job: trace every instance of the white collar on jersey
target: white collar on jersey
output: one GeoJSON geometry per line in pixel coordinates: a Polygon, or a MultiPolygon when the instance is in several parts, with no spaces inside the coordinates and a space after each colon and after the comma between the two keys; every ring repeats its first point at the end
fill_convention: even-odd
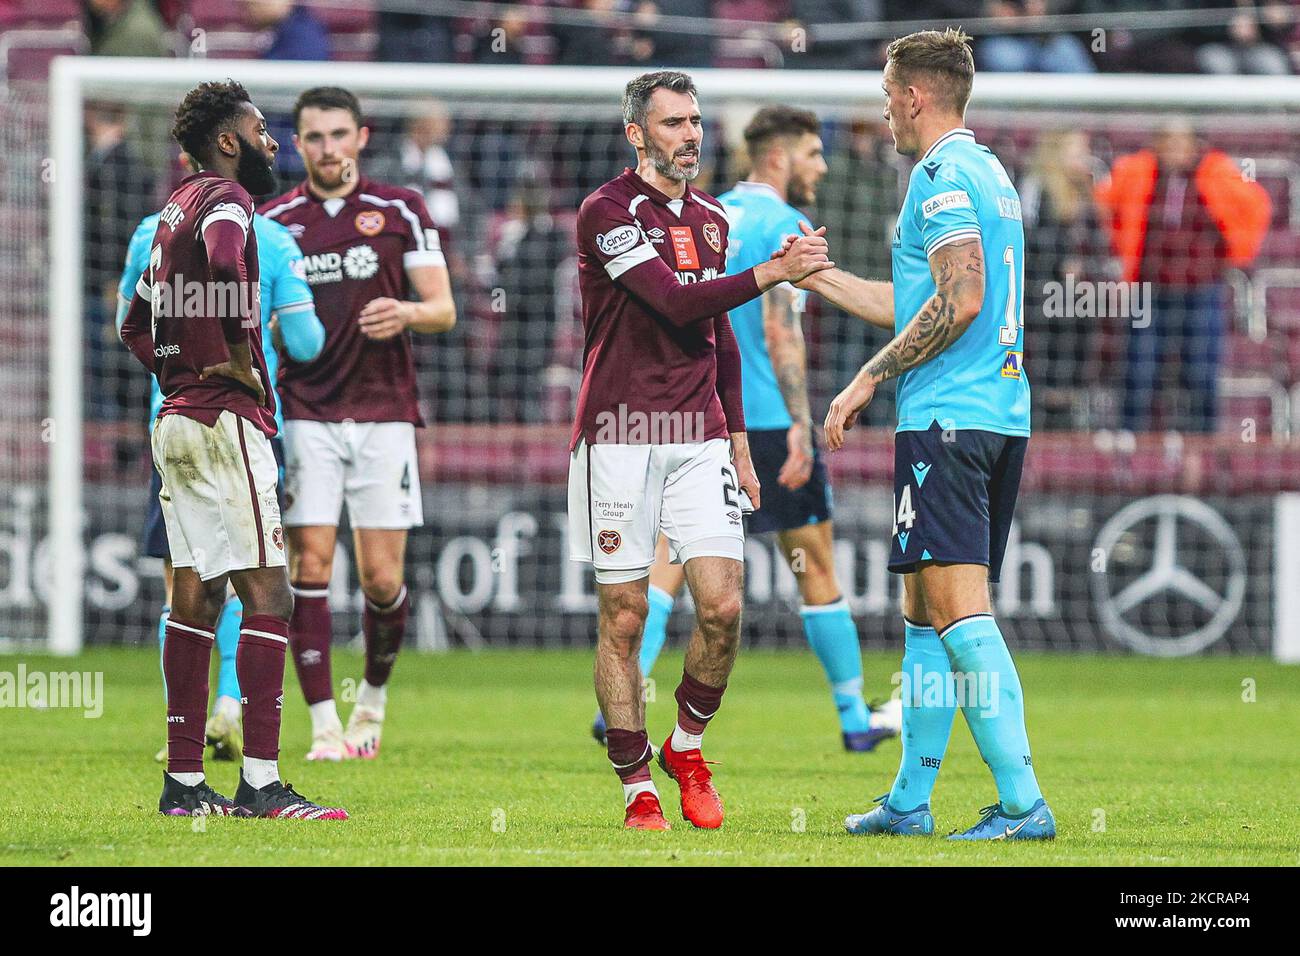
{"type": "Polygon", "coordinates": [[[755,181],[743,180],[736,183],[733,189],[739,191],[758,191],[765,190],[771,192],[776,198],[781,199],[779,192],[771,184],[755,181]]]}
{"type": "Polygon", "coordinates": [[[951,142],[964,139],[974,142],[975,138],[973,131],[967,128],[955,128],[939,137],[930,147],[921,158],[921,162],[928,159],[941,148],[951,142]]]}

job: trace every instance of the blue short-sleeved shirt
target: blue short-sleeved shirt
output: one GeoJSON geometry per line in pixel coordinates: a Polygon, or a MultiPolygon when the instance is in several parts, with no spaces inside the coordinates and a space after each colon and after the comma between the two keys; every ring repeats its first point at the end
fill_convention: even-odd
{"type": "Polygon", "coordinates": [[[902,331],[937,289],[930,270],[929,255],[946,244],[976,237],[982,244],[985,264],[985,300],[978,316],[962,336],[934,358],[900,376],[897,391],[898,431],[925,431],[937,420],[942,428],[983,430],[1011,436],[1030,435],[1030,392],[1022,361],[1023,347],[1024,239],[1019,197],[1002,164],[988,148],[977,143],[970,129],[953,129],[934,143],[913,169],[893,241],[892,258],[896,333],[902,331]]]}
{"type": "MultiPolygon", "coordinates": [[[[772,187],[763,183],[741,181],[731,190],[719,197],[730,220],[727,272],[735,274],[768,260],[788,234],[801,235],[798,223],[808,221],[804,215],[784,201],[772,187]]],[[[729,317],[739,345],[742,363],[742,393],[747,430],[788,429],[792,422],[779,388],[765,341],[762,296],[729,311],[729,317]]],[[[805,294],[797,291],[799,303],[805,294]]]]}

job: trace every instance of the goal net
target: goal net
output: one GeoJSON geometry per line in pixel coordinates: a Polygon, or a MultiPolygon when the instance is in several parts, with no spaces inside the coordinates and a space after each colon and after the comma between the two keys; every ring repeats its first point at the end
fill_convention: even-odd
{"type": "MultiPolygon", "coordinates": [[[[411,535],[407,568],[419,646],[587,646],[594,638],[594,588],[589,568],[566,559],[566,444],[583,355],[574,248],[574,214],[584,196],[634,162],[618,114],[625,69],[66,59],[56,62],[50,86],[4,94],[0,313],[4,496],[0,506],[0,639],[72,653],[84,644],[152,642],[163,591],[160,562],[142,557],[140,537],[149,501],[148,378],[113,335],[114,295],[129,234],[181,178],[170,118],[184,91],[206,78],[240,78],[272,122],[285,189],[302,178],[288,114],[299,91],[324,82],[358,93],[373,135],[361,163],[366,176],[420,189],[447,247],[460,321],[451,334],[414,338],[425,427],[418,438],[426,524],[411,535]]],[[[1296,568],[1287,535],[1300,468],[1294,435],[1300,356],[1300,164],[1300,80],[980,75],[968,124],[1001,159],[1018,187],[1027,237],[1024,277],[1025,370],[1032,383],[1035,431],[996,609],[1013,644],[1047,649],[1269,653],[1282,638],[1276,568],[1296,568]],[[1201,197],[1209,153],[1250,188],[1201,197]],[[1132,252],[1131,195],[1154,190],[1137,232],[1151,241],[1132,252]],[[1262,238],[1242,240],[1253,207],[1268,209],[1262,238]]],[[[757,107],[777,101],[818,111],[829,168],[809,217],[827,228],[837,264],[865,277],[888,278],[891,239],[911,164],[896,153],[882,118],[878,73],[694,70],[705,119],[705,170],[696,185],[717,196],[747,172],[740,132],[757,107]]],[[[839,574],[867,647],[899,642],[898,581],[885,567],[895,517],[892,499],[893,391],[885,387],[832,465],[839,574]]],[[[804,319],[814,419],[887,336],[813,298],[804,319]]],[[[796,584],[769,535],[747,542],[746,640],[771,647],[802,640],[796,584]]],[[[330,590],[338,642],[359,631],[361,596],[345,524],[330,590]]],[[[689,599],[683,596],[669,629],[675,641],[690,630],[689,599]]]]}

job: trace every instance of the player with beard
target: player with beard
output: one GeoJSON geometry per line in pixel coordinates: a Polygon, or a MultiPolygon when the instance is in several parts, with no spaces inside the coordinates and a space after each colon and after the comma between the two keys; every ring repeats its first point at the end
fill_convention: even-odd
{"type": "MultiPolygon", "coordinates": [[[[783,284],[729,312],[741,355],[744,412],[751,455],[764,493],[764,507],[750,516],[745,526],[749,534],[776,533],[778,545],[796,579],[802,600],[801,617],[806,638],[825,671],[839,720],[843,745],[850,752],[871,752],[880,741],[897,736],[902,706],[892,700],[873,711],[864,700],[861,652],[857,628],[836,576],[831,521],[832,496],[825,465],[814,440],[807,385],[807,367],[801,316],[805,293],[783,284]]],[[[827,171],[817,115],[783,105],[759,109],[743,132],[750,164],[749,177],[719,197],[730,221],[727,268],[734,272],[763,262],[808,220],[799,210],[815,203],[817,184],[827,171]]],[[[649,610],[640,653],[641,672],[648,677],[665,640],[669,614],[685,580],[680,567],[669,563],[662,541],[649,577],[649,610]]],[[[602,715],[598,715],[592,733],[602,742],[606,731],[602,715]]]]}
{"type": "Polygon", "coordinates": [[[269,136],[264,118],[240,83],[203,83],[189,92],[177,110],[173,135],[200,170],[182,181],[162,210],[145,274],[140,278],[121,329],[122,340],[158,380],[164,399],[152,431],[153,460],[162,479],[161,502],[174,571],[172,612],[167,622],[162,661],[167,689],[168,758],[159,810],[166,815],[221,815],[346,820],[345,810],[312,804],[281,781],[277,766],[284,663],[293,598],[288,582],[277,492],[278,469],[269,440],[276,434],[275,403],[262,353],[258,256],[251,195],[271,192],[277,143],[269,136]],[[244,766],[234,801],[208,787],[203,772],[204,730],[214,632],[230,581],[244,606],[236,664],[245,710],[244,766]]]}
{"type": "Polygon", "coordinates": [[[623,785],[627,829],[668,829],[648,766],[652,751],[647,733],[638,652],[647,612],[647,579],[661,529],[668,540],[671,560],[682,563],[698,616],[677,694],[677,725],[659,752],[659,765],[679,784],[683,817],[699,828],[718,828],[723,822],[723,806],[700,750],[705,727],[718,710],[738,650],[743,583],[743,509],[760,505],[760,486],[749,454],[741,392],[741,358],[726,313],[773,287],[831,266],[821,236],[800,237],[783,257],[726,275],[729,218],[716,199],[688,185],[699,173],[702,121],[693,80],[683,72],[667,71],[642,75],[628,83],[623,100],[626,137],[636,150],[637,164],[587,197],[578,213],[579,276],[585,339],[583,374],[570,446],[568,533],[572,559],[594,564],[598,604],[598,634],[594,675],[597,700],[608,722],[608,756],[623,785]]]}
{"type": "Polygon", "coordinates": [[[318,87],[303,92],[294,106],[295,145],[304,162],[308,180],[258,210],[288,228],[300,244],[326,338],[320,357],[306,364],[284,355],[279,385],[285,417],[286,503],[284,518],[290,542],[290,575],[296,600],[290,634],[295,664],[313,724],[309,761],[376,757],[379,751],[389,677],[405,633],[410,604],[403,578],[408,530],[423,523],[414,428],[422,426],[409,332],[438,333],[453,328],[457,316],[439,236],[418,192],[369,180],[360,172],[359,157],[369,137],[356,96],[338,87],[318,87]],[[364,597],[365,673],[345,732],[335,706],[330,665],[332,626],[327,597],[341,508],[346,501],[364,597]]]}

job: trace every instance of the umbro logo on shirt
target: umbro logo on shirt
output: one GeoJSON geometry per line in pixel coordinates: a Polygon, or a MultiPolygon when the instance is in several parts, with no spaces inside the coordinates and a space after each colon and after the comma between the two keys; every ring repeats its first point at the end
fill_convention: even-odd
{"type": "Polygon", "coordinates": [[[652,243],[658,244],[662,243],[666,235],[666,233],[660,227],[653,227],[652,229],[648,230],[646,234],[652,243]]]}

